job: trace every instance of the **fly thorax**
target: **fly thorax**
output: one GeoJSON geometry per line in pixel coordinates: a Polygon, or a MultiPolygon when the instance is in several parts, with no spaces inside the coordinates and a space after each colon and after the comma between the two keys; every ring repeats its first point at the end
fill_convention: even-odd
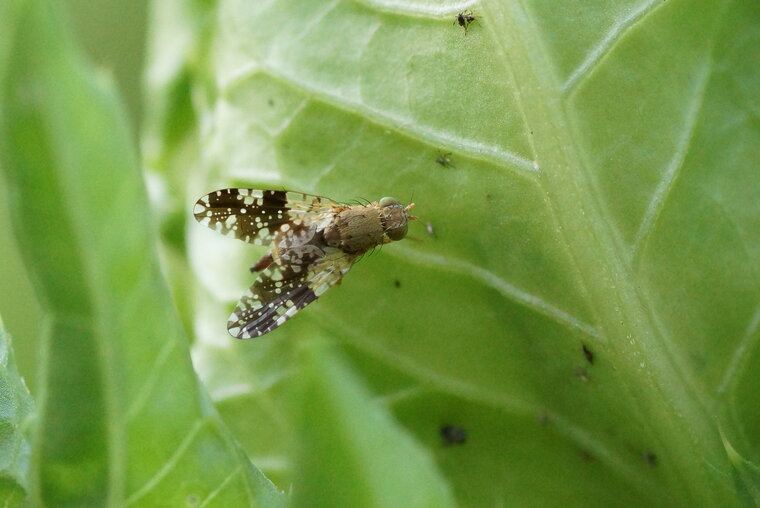
{"type": "Polygon", "coordinates": [[[331,225],[325,229],[324,237],[328,245],[338,248],[349,254],[360,255],[382,243],[384,232],[381,219],[381,211],[375,206],[369,205],[367,206],[353,206],[339,213],[331,225]]]}

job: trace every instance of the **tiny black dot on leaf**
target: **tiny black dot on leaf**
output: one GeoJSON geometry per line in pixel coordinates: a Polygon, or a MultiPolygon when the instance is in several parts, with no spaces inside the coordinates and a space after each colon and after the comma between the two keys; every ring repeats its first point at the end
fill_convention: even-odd
{"type": "Polygon", "coordinates": [[[459,445],[464,444],[467,438],[467,432],[463,428],[453,425],[443,425],[440,429],[440,433],[442,438],[445,445],[459,445]]]}
{"type": "Polygon", "coordinates": [[[589,364],[594,364],[594,354],[583,342],[582,345],[582,349],[584,356],[589,364]]]}

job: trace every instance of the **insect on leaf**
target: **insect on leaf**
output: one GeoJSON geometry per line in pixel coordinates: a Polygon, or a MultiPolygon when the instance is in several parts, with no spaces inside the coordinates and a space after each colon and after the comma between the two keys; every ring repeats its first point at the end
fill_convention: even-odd
{"type": "Polygon", "coordinates": [[[250,289],[246,291],[228,320],[228,330],[234,337],[244,339],[256,337],[272,331],[339,282],[362,255],[376,246],[405,238],[408,221],[417,218],[407,213],[415,204],[403,206],[396,199],[387,197],[365,205],[344,205],[326,198],[297,192],[230,188],[209,193],[198,200],[194,209],[195,220],[221,233],[257,245],[271,245],[270,251],[251,268],[259,274],[250,289]]]}

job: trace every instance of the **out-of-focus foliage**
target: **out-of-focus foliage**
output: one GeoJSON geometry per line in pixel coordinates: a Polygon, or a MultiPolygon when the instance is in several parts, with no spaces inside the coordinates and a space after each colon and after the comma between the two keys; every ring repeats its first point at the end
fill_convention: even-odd
{"type": "MultiPolygon", "coordinates": [[[[0,160],[7,185],[5,192],[17,241],[45,317],[39,344],[39,375],[36,396],[38,411],[33,422],[31,472],[26,480],[32,505],[61,506],[184,506],[278,505],[279,493],[248,461],[210,403],[191,366],[187,344],[159,268],[147,198],[123,112],[109,85],[85,63],[70,38],[55,3],[31,2],[16,5],[12,13],[15,29],[3,67],[0,95],[0,160]]],[[[21,397],[16,387],[8,395],[21,397]]]]}

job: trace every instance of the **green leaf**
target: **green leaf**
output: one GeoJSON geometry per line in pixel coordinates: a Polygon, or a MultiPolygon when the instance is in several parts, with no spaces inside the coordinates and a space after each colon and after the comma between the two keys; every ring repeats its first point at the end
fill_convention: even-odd
{"type": "Polygon", "coordinates": [[[124,112],[107,81],[95,75],[75,47],[53,2],[24,2],[13,9],[14,36],[2,69],[0,154],[14,230],[46,318],[40,343],[40,375],[36,396],[38,410],[32,443],[30,498],[34,504],[52,506],[260,505],[277,506],[280,494],[248,461],[218,416],[192,370],[187,344],[159,268],[146,193],[126,124],[124,112]]]}
{"type": "Polygon", "coordinates": [[[0,319],[0,501],[5,507],[23,507],[28,499],[28,473],[30,457],[30,446],[23,433],[26,421],[34,412],[34,403],[24,382],[17,370],[10,338],[6,333],[0,319]]]}
{"type": "Polygon", "coordinates": [[[436,470],[429,455],[401,428],[390,419],[384,408],[368,401],[368,395],[350,371],[328,353],[317,347],[313,347],[304,354],[305,358],[299,371],[300,392],[294,412],[299,427],[296,477],[292,501],[294,506],[318,506],[438,507],[453,506],[453,501],[447,485],[436,470]]]}
{"type": "Polygon", "coordinates": [[[751,504],[753,499],[760,499],[760,494],[759,490],[760,484],[760,467],[747,460],[738,453],[728,440],[724,437],[723,442],[728,456],[734,469],[733,471],[737,485],[737,489],[740,494],[745,496],[747,505],[751,504]]]}
{"type": "MultiPolygon", "coordinates": [[[[344,282],[279,330],[254,343],[230,344],[223,326],[234,301],[253,280],[247,269],[263,251],[220,237],[196,224],[188,225],[188,255],[200,281],[195,350],[214,400],[233,429],[244,429],[246,421],[270,422],[271,434],[237,433],[250,455],[284,487],[294,476],[288,432],[300,432],[293,416],[276,404],[292,383],[293,356],[301,341],[326,334],[345,351],[354,369],[408,430],[433,453],[458,502],[466,506],[521,505],[606,506],[730,506],[759,501],[756,476],[744,465],[760,463],[760,411],[755,400],[760,376],[760,193],[756,169],[760,154],[760,12],[753,1],[486,1],[470,6],[478,19],[465,32],[452,22],[463,4],[377,0],[334,2],[301,1],[257,3],[223,0],[203,21],[216,24],[210,35],[196,19],[194,48],[176,56],[175,68],[190,69],[196,131],[185,139],[196,145],[203,166],[191,176],[167,173],[168,185],[188,208],[203,193],[229,185],[291,188],[344,200],[394,195],[406,201],[413,195],[422,220],[413,236],[358,264],[344,282]],[[465,430],[468,439],[458,446],[442,444],[439,431],[448,424],[465,430]],[[440,152],[449,154],[453,168],[435,163],[440,152]],[[423,223],[430,222],[437,235],[426,234],[423,223]]],[[[177,168],[182,159],[166,150],[163,164],[177,168]]],[[[178,104],[168,87],[162,101],[178,104]]],[[[316,426],[333,421],[326,410],[316,426]]]]}

